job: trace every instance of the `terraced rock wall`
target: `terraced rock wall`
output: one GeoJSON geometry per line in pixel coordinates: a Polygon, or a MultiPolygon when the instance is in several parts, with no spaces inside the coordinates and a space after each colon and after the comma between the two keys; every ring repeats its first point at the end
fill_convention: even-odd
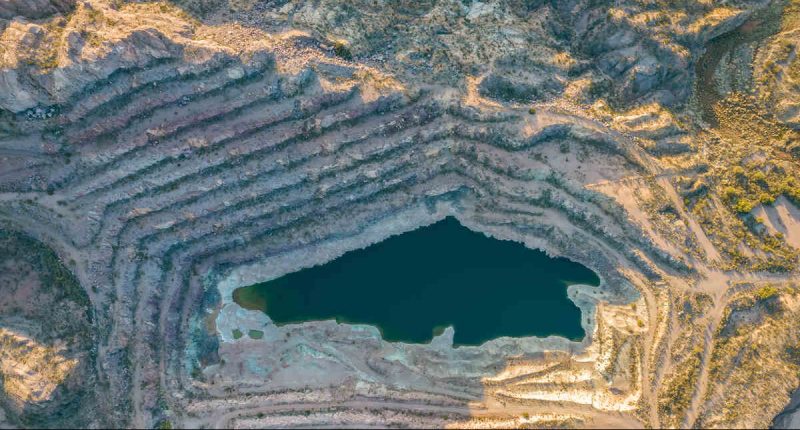
{"type": "MultiPolygon", "coordinates": [[[[0,219],[53,247],[86,290],[95,316],[98,393],[111,407],[86,424],[217,426],[360,425],[463,426],[582,425],[589,426],[692,425],[704,403],[714,342],[683,343],[681,333],[713,334],[730,299],[731,279],[765,279],[745,266],[723,271],[734,259],[718,250],[718,235],[698,224],[683,179],[704,171],[692,157],[706,153],[693,138],[699,120],[690,112],[693,67],[706,41],[739,25],[765,2],[735,2],[720,8],[694,2],[679,14],[664,4],[625,2],[612,8],[590,2],[545,2],[524,7],[513,2],[423,2],[384,9],[373,4],[234,2],[199,8],[185,2],[114,2],[80,1],[69,14],[44,19],[47,6],[3,22],[4,51],[0,88],[0,219]],[[582,262],[600,274],[604,284],[595,290],[573,285],[568,293],[581,308],[587,337],[579,343],[560,338],[495,339],[480,347],[451,348],[452,330],[425,346],[384,342],[375,328],[324,321],[277,327],[263,314],[243,310],[231,301],[232,289],[333,259],[346,252],[449,216],[478,231],[582,262]],[[233,330],[262,334],[234,339],[233,330]]],[[[778,412],[784,400],[777,398],[747,423],[763,423],[778,412]]],[[[791,271],[770,277],[790,294],[791,271]]],[[[722,211],[732,226],[739,218],[722,211]]]]}

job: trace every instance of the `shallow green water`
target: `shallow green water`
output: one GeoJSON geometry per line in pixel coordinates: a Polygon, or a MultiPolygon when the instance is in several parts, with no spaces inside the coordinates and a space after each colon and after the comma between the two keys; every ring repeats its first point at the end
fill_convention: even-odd
{"type": "Polygon", "coordinates": [[[417,343],[430,341],[434,333],[452,325],[455,329],[454,344],[459,345],[476,345],[501,336],[519,337],[557,335],[576,340],[585,336],[580,323],[580,310],[567,298],[566,287],[571,284],[599,285],[598,276],[586,267],[563,258],[550,258],[540,251],[531,250],[516,242],[495,240],[461,226],[453,217],[389,239],[364,249],[350,252],[326,264],[292,273],[271,281],[237,289],[233,295],[234,301],[245,308],[264,311],[277,324],[332,319],[343,322],[377,325],[385,340],[417,343]]]}

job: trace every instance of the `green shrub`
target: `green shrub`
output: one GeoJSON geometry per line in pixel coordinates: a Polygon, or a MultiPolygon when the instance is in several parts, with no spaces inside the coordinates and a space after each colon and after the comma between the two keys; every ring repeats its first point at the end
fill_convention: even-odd
{"type": "Polygon", "coordinates": [[[734,209],[737,213],[744,214],[751,212],[754,206],[751,202],[746,199],[739,199],[734,206],[734,209]]]}
{"type": "Polygon", "coordinates": [[[756,171],[750,175],[749,179],[751,182],[756,183],[760,185],[766,185],[766,176],[763,172],[756,170],[758,171],[756,171]]]}
{"type": "Polygon", "coordinates": [[[335,55],[343,59],[348,61],[352,60],[352,54],[347,46],[343,42],[337,41],[334,45],[334,51],[335,55]]]}
{"type": "Polygon", "coordinates": [[[755,292],[755,296],[760,300],[766,300],[772,298],[778,294],[778,289],[771,285],[767,285],[762,287],[755,292]]]}
{"type": "Polygon", "coordinates": [[[735,188],[731,186],[726,186],[722,191],[722,196],[725,200],[732,201],[736,200],[737,198],[741,197],[741,192],[735,188]]]}

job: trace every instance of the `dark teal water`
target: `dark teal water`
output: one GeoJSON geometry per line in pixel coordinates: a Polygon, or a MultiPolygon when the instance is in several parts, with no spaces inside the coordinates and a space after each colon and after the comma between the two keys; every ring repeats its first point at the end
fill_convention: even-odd
{"type": "Polygon", "coordinates": [[[559,335],[576,341],[585,335],[580,323],[580,311],[567,297],[566,286],[577,283],[599,285],[598,276],[586,267],[563,258],[550,258],[543,252],[529,249],[515,242],[492,239],[463,227],[451,216],[442,221],[389,239],[364,249],[350,252],[326,264],[292,273],[271,281],[234,290],[234,301],[245,308],[262,310],[277,324],[333,319],[343,322],[377,325],[385,340],[418,343],[430,341],[435,333],[452,324],[455,330],[454,344],[459,345],[477,345],[501,336],[513,337],[559,335]]]}

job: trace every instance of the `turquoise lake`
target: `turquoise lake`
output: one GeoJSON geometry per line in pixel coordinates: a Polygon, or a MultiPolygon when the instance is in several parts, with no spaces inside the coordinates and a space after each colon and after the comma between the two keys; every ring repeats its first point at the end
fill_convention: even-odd
{"type": "Polygon", "coordinates": [[[520,243],[493,239],[461,226],[455,218],[449,217],[439,222],[391,238],[361,250],[351,251],[328,263],[289,274],[271,281],[237,289],[233,295],[234,301],[244,308],[263,311],[278,325],[310,321],[335,319],[339,322],[375,325],[379,328],[385,340],[418,343],[428,342],[446,326],[454,326],[454,345],[477,345],[502,336],[518,337],[558,335],[578,341],[585,335],[580,323],[581,311],[567,296],[566,287],[572,284],[599,285],[599,278],[594,272],[582,265],[563,258],[550,258],[543,252],[529,249],[520,243]]]}

